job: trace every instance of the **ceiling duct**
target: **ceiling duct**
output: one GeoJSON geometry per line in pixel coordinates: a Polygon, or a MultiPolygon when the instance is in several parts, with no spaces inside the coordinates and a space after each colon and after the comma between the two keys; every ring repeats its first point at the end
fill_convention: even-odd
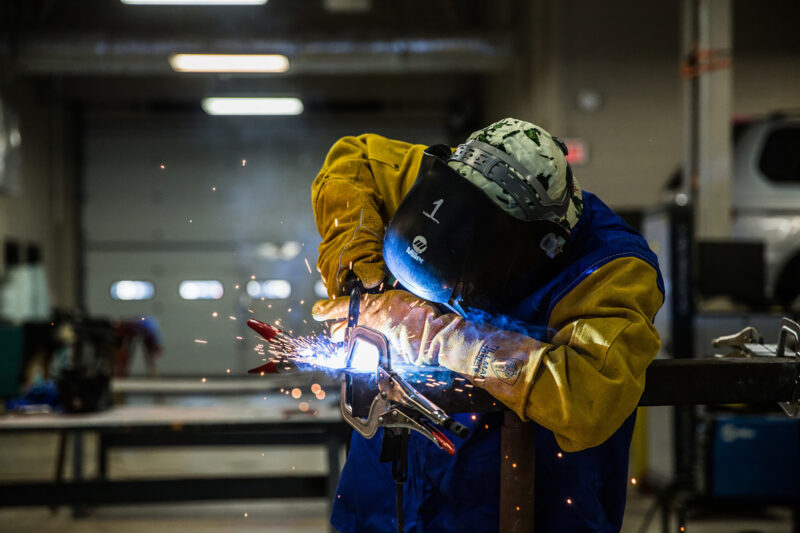
{"type": "MultiPolygon", "coordinates": [[[[15,47],[12,62],[23,74],[48,75],[145,75],[173,74],[168,61],[169,55],[177,53],[254,54],[282,54],[289,58],[292,67],[285,75],[322,74],[484,73],[504,70],[511,63],[512,49],[510,39],[502,36],[454,36],[431,38],[391,38],[367,40],[321,40],[199,39],[149,40],[141,39],[69,38],[57,39],[47,38],[22,40],[15,47]]],[[[0,42],[0,54],[11,56],[10,48],[0,42]]]]}

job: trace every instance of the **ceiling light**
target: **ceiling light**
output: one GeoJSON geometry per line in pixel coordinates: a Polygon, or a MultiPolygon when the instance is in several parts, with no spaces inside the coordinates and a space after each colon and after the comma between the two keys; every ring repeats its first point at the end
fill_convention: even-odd
{"type": "Polygon", "coordinates": [[[286,56],[274,54],[269,55],[259,54],[248,54],[244,55],[234,54],[173,54],[168,60],[173,70],[179,72],[286,72],[289,67],[289,61],[286,56]]]}
{"type": "Polygon", "coordinates": [[[201,104],[204,111],[210,115],[300,115],[303,111],[303,105],[300,99],[296,98],[259,98],[237,97],[211,97],[203,99],[201,104]]]}
{"type": "Polygon", "coordinates": [[[188,6],[195,5],[263,5],[267,3],[267,0],[121,0],[122,4],[137,5],[184,5],[188,6]]]}

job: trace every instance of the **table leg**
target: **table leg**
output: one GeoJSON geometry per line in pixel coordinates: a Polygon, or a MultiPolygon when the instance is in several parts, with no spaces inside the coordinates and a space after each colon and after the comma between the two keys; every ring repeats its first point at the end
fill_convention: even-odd
{"type": "MultiPolygon", "coordinates": [[[[72,460],[72,482],[81,482],[83,478],[83,433],[80,429],[72,432],[73,453],[72,460]]],[[[88,514],[86,507],[82,503],[77,503],[72,506],[73,513],[73,517],[78,518],[87,516],[88,514]]]]}
{"type": "MultiPolygon", "coordinates": [[[[57,488],[63,484],[64,472],[64,468],[66,449],[67,432],[64,430],[58,431],[58,441],[55,471],[55,477],[54,482],[57,488]]],[[[54,497],[54,500],[50,506],[51,513],[55,514],[57,512],[58,508],[57,498],[54,497]]]]}
{"type": "Polygon", "coordinates": [[[98,436],[98,456],[97,458],[98,462],[97,467],[98,465],[97,477],[99,481],[107,481],[108,452],[107,438],[105,432],[100,432],[98,436]]]}
{"type": "MultiPolygon", "coordinates": [[[[328,434],[327,444],[328,458],[328,466],[329,472],[328,477],[327,490],[329,506],[329,516],[334,501],[336,497],[336,491],[338,484],[338,480],[341,468],[340,459],[341,441],[339,435],[332,432],[328,434]]],[[[330,525],[330,531],[335,531],[330,525]]]]}

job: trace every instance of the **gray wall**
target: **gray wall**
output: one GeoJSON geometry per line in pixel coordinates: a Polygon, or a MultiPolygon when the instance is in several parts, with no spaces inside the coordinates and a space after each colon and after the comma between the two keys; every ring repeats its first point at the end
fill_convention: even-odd
{"type": "MultiPolygon", "coordinates": [[[[10,102],[14,103],[19,114],[22,139],[22,161],[19,193],[0,196],[0,241],[13,240],[25,245],[34,243],[42,248],[53,304],[62,307],[73,307],[77,301],[76,197],[75,192],[75,144],[73,116],[46,84],[23,83],[7,93],[10,102]]],[[[0,259],[0,278],[4,262],[0,259]]]]}
{"type": "MultiPolygon", "coordinates": [[[[159,320],[166,350],[158,366],[163,375],[202,375],[239,374],[261,362],[253,351],[254,337],[243,324],[251,316],[271,323],[280,318],[283,329],[309,334],[313,325],[309,310],[316,298],[312,286],[320,278],[315,269],[318,238],[310,203],[310,186],[331,144],[340,136],[372,131],[391,137],[431,144],[445,139],[440,117],[337,117],[307,116],[287,118],[231,119],[216,117],[144,117],[115,115],[90,118],[87,129],[84,219],[83,224],[87,253],[86,276],[88,310],[92,313],[133,319],[145,313],[159,320]],[[252,275],[259,279],[286,279],[294,285],[290,299],[270,302],[250,299],[243,290],[252,275]],[[226,294],[218,301],[184,301],[177,296],[180,280],[211,279],[222,281],[226,294]],[[147,301],[113,301],[108,291],[113,281],[122,279],[144,279],[156,284],[155,298],[147,301]],[[281,245],[287,241],[300,241],[303,250],[292,260],[271,260],[257,254],[262,243],[281,245]]],[[[141,371],[140,359],[134,369],[141,371]]]]}
{"type": "MultiPolygon", "coordinates": [[[[553,131],[556,136],[585,138],[589,148],[589,163],[574,169],[582,185],[616,208],[643,208],[658,202],[660,187],[679,166],[683,152],[683,110],[680,75],[680,2],[653,2],[568,0],[559,2],[530,2],[527,12],[519,13],[521,40],[524,44],[513,73],[489,80],[488,121],[516,114],[553,131]],[[596,90],[602,97],[602,106],[594,113],[579,111],[575,97],[584,89],[596,90]]],[[[800,109],[800,44],[795,30],[800,19],[800,3],[772,0],[761,2],[734,1],[734,115],[764,114],[779,109],[800,109]]]]}

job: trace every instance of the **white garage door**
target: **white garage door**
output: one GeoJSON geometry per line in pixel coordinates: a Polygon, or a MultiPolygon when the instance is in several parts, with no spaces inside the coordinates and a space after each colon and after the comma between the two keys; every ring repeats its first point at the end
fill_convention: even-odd
{"type": "MultiPolygon", "coordinates": [[[[217,117],[163,118],[101,116],[89,119],[85,147],[83,223],[85,251],[85,291],[88,310],[93,315],[135,319],[142,315],[154,316],[161,328],[165,352],[158,364],[160,375],[212,376],[226,373],[239,374],[261,362],[253,350],[253,337],[243,324],[249,316],[272,322],[279,318],[286,329],[307,334],[313,326],[309,310],[315,299],[317,234],[310,206],[310,185],[330,145],[342,135],[373,131],[392,137],[430,144],[445,140],[442,130],[420,120],[329,120],[306,118],[225,119],[217,117]],[[148,296],[147,288],[153,288],[152,297],[144,300],[114,300],[112,286],[118,298],[148,296]],[[123,280],[145,281],[143,286],[113,284],[123,280]],[[181,296],[181,282],[202,281],[211,283],[184,285],[181,296]],[[205,295],[220,299],[185,299],[205,295]]],[[[135,375],[144,372],[140,359],[134,366],[135,375]]]]}

